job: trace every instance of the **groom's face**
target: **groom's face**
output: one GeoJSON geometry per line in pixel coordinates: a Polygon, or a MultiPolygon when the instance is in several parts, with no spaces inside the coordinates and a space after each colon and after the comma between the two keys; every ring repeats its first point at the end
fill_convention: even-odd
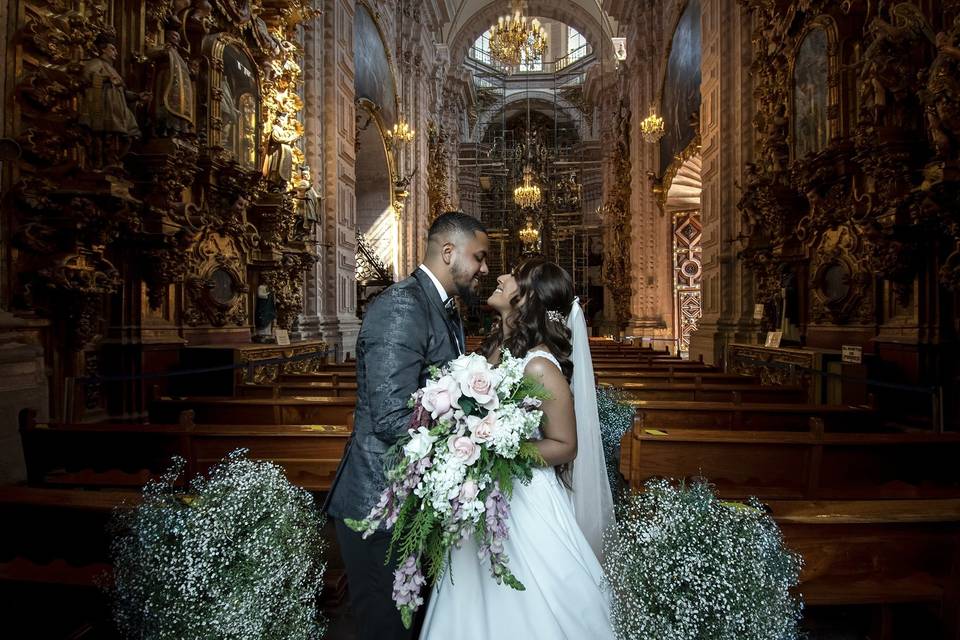
{"type": "Polygon", "coordinates": [[[472,299],[479,287],[481,277],[487,275],[489,271],[486,261],[488,246],[488,237],[486,233],[477,232],[473,234],[466,233],[459,236],[453,250],[450,254],[450,272],[457,294],[468,301],[472,299]]]}

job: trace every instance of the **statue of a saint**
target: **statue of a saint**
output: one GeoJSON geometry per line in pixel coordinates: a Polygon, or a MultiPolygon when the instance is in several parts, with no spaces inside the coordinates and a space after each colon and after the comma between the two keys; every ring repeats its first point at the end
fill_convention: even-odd
{"type": "Polygon", "coordinates": [[[179,51],[181,36],[177,31],[170,29],[165,32],[164,47],[149,52],[149,57],[155,66],[154,75],[154,97],[151,108],[152,126],[154,134],[161,136],[192,132],[195,119],[194,89],[189,67],[179,51]]]}
{"type": "Polygon", "coordinates": [[[302,224],[305,229],[311,230],[315,224],[319,222],[320,218],[321,197],[313,184],[309,165],[303,164],[299,171],[299,175],[294,181],[294,185],[302,214],[302,224]]]}
{"type": "Polygon", "coordinates": [[[118,52],[115,41],[110,36],[100,36],[96,42],[100,56],[84,62],[81,73],[84,89],[80,97],[78,122],[94,133],[94,142],[90,155],[94,165],[100,167],[115,166],[127,151],[131,140],[141,138],[141,131],[128,102],[147,102],[152,95],[148,92],[139,94],[127,90],[123,79],[114,67],[118,52]]]}

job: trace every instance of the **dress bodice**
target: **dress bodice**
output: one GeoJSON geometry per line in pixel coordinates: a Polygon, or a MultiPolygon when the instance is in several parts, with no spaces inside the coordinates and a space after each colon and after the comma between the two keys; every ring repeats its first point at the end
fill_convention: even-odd
{"type": "Polygon", "coordinates": [[[533,359],[538,357],[543,358],[549,361],[562,371],[562,368],[553,354],[545,350],[530,350],[525,356],[522,362],[524,370],[528,363],[533,359]]]}

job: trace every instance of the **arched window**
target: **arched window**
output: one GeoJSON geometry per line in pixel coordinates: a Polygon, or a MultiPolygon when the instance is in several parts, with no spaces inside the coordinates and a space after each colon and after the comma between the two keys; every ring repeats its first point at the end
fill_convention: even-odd
{"type": "Polygon", "coordinates": [[[567,54],[570,62],[573,62],[586,56],[588,52],[586,38],[578,31],[574,27],[567,26],[567,54]]]}

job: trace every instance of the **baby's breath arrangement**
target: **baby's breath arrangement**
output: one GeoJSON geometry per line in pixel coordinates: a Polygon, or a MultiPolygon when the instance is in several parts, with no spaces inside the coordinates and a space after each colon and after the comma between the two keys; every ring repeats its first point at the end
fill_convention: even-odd
{"type": "Polygon", "coordinates": [[[648,481],[644,492],[629,497],[620,504],[616,526],[606,533],[605,568],[615,595],[612,614],[619,637],[632,640],[791,640],[799,637],[797,627],[802,606],[787,590],[797,584],[802,558],[785,549],[778,527],[753,498],[746,504],[720,502],[706,483],[677,487],[665,480],[648,481]]]}
{"type": "Polygon", "coordinates": [[[619,498],[624,488],[625,483],[619,471],[619,458],[622,437],[632,428],[636,409],[622,401],[622,392],[612,387],[598,387],[596,394],[601,437],[608,478],[613,496],[619,498]]]}
{"type": "Polygon", "coordinates": [[[186,487],[176,484],[184,469],[184,460],[175,458],[170,471],[144,488],[142,504],[133,509],[118,511],[112,523],[114,574],[113,598],[115,622],[123,637],[144,640],[233,640],[315,640],[323,637],[326,628],[317,606],[323,582],[325,542],[321,536],[322,521],[311,494],[290,484],[281,468],[271,463],[246,459],[244,449],[230,454],[205,476],[197,477],[186,487]]]}

